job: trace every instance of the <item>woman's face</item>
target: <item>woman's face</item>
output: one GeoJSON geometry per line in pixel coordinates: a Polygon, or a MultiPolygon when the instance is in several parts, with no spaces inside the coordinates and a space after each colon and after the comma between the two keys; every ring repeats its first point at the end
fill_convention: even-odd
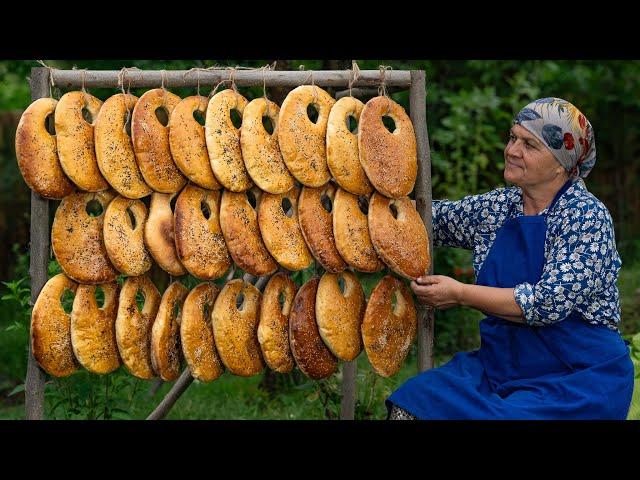
{"type": "Polygon", "coordinates": [[[553,181],[560,175],[566,175],[566,171],[555,158],[549,149],[529,131],[520,125],[516,124],[511,127],[509,140],[504,150],[505,167],[504,172],[505,181],[520,187],[530,187],[553,181]]]}

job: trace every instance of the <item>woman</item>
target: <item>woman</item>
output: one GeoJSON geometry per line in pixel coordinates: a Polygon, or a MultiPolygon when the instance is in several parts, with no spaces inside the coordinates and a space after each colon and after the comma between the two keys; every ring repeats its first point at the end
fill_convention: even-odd
{"type": "Polygon", "coordinates": [[[531,103],[519,112],[510,131],[510,138],[504,150],[504,179],[515,186],[457,200],[433,202],[434,244],[473,250],[476,285],[467,285],[441,275],[423,276],[410,284],[419,301],[440,309],[461,305],[479,309],[488,316],[480,323],[481,349],[457,354],[446,364],[409,379],[385,401],[392,419],[626,419],[632,395],[634,374],[627,346],[619,334],[620,309],[616,281],[621,262],[616,249],[612,219],[605,206],[587,190],[583,180],[595,164],[596,151],[592,126],[575,106],[559,98],[542,98],[531,103]]]}

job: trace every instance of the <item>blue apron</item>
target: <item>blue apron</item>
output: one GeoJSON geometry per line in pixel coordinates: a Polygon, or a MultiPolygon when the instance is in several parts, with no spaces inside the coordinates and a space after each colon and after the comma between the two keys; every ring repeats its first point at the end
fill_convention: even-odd
{"type": "MultiPolygon", "coordinates": [[[[440,367],[428,370],[408,380],[385,401],[388,411],[394,404],[423,419],[626,419],[634,387],[634,372],[627,345],[618,332],[603,326],[587,324],[575,310],[565,319],[548,326],[534,327],[489,316],[480,322],[481,345],[479,350],[458,353],[447,363],[440,367]]],[[[476,284],[510,289],[523,282],[534,284],[541,278],[544,262],[544,248],[547,228],[546,215],[509,217],[500,229],[478,275],[476,284]]],[[[569,186],[569,182],[557,193],[548,212],[569,186]]]]}

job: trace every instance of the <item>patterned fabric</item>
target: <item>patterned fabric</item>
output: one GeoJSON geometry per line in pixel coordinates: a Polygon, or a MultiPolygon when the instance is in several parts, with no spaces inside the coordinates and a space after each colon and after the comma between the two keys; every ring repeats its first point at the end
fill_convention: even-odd
{"type": "MultiPolygon", "coordinates": [[[[545,243],[545,263],[541,279],[535,284],[523,283],[516,286],[514,292],[516,301],[523,310],[526,323],[533,326],[549,325],[563,320],[574,310],[578,311],[584,320],[592,324],[600,324],[617,331],[620,318],[619,294],[616,283],[621,261],[616,248],[612,217],[604,205],[588,191],[582,179],[577,179],[560,198],[551,211],[544,210],[541,214],[547,214],[547,235],[545,243]]],[[[508,217],[523,216],[522,190],[518,187],[496,189],[484,194],[466,197],[458,201],[433,201],[434,245],[456,247],[473,250],[473,268],[477,275],[496,237],[496,233],[508,217]]]]}
{"type": "Polygon", "coordinates": [[[407,411],[395,405],[392,405],[388,420],[417,420],[419,419],[407,411]]]}
{"type": "Polygon", "coordinates": [[[572,104],[560,98],[549,97],[536,100],[523,108],[516,117],[513,123],[521,125],[533,134],[548,147],[560,164],[574,177],[586,177],[593,167],[596,160],[596,152],[595,141],[592,126],[583,114],[572,104]]]}

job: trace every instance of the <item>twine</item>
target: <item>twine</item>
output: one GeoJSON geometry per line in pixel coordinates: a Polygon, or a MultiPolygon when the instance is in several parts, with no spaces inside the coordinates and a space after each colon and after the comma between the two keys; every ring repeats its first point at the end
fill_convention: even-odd
{"type": "Polygon", "coordinates": [[[392,66],[381,65],[379,66],[380,76],[380,85],[378,89],[378,95],[383,96],[387,98],[387,110],[386,115],[391,111],[391,105],[390,98],[387,91],[386,84],[386,70],[392,70],[392,66]]]}
{"type": "Polygon", "coordinates": [[[37,60],[37,64],[38,63],[47,69],[48,69],[49,83],[50,98],[54,99],[53,95],[53,91],[52,89],[55,85],[54,79],[53,78],[53,74],[54,68],[49,66],[42,60],[37,60]]]}
{"type": "Polygon", "coordinates": [[[352,67],[350,71],[350,77],[348,85],[350,98],[351,97],[353,97],[352,93],[352,89],[353,83],[354,83],[359,79],[360,75],[360,70],[355,60],[353,60],[352,63],[352,67]]]}
{"type": "Polygon", "coordinates": [[[127,100],[130,93],[131,82],[129,78],[128,83],[127,91],[125,93],[124,85],[124,81],[128,70],[140,70],[136,67],[122,67],[118,75],[118,85],[120,86],[123,96],[123,100],[125,108],[127,111],[127,116],[125,122],[123,126],[123,130],[126,134],[126,126],[129,121],[131,117],[131,111],[128,106],[128,102],[127,100]]]}

